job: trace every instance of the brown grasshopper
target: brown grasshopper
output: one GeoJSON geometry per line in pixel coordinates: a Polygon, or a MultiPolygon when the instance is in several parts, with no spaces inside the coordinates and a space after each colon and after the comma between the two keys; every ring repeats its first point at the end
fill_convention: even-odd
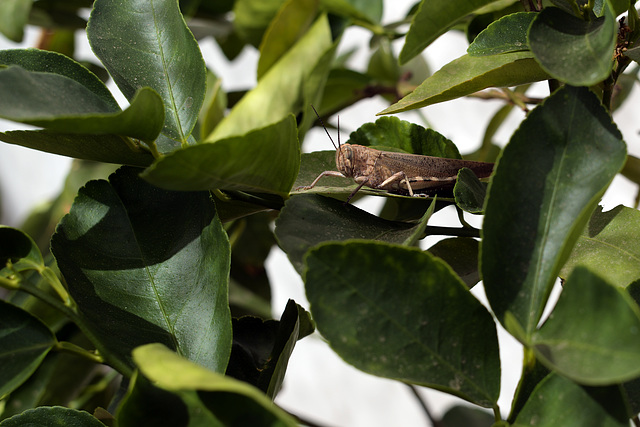
{"type": "Polygon", "coordinates": [[[336,150],[335,160],[338,171],[324,171],[308,186],[298,187],[297,189],[307,190],[313,188],[322,177],[332,176],[352,178],[360,185],[348,196],[347,203],[365,185],[370,188],[386,190],[393,193],[413,195],[454,186],[458,171],[462,168],[468,168],[474,172],[478,178],[485,178],[491,175],[494,165],[490,163],[384,151],[377,150],[366,146],[345,143],[336,145],[318,115],[325,130],[336,150]]]}

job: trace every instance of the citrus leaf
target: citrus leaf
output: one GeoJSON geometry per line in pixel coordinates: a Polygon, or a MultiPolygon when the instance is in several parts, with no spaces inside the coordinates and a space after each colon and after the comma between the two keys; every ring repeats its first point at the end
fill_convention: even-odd
{"type": "Polygon", "coordinates": [[[563,264],[601,196],[615,175],[623,166],[626,156],[626,148],[620,133],[595,95],[586,88],[576,88],[567,86],[553,93],[543,104],[532,111],[514,134],[499,160],[488,191],[482,235],[481,254],[482,275],[488,299],[498,319],[504,324],[508,313],[523,331],[512,323],[507,329],[525,341],[536,328],[550,291],[563,264]],[[559,127],[566,131],[558,132],[559,127]]]}
{"type": "Polygon", "coordinates": [[[28,22],[29,14],[34,0],[3,0],[0,4],[0,31],[4,36],[13,41],[18,43],[23,40],[24,32],[24,28],[28,22]]]}
{"type": "Polygon", "coordinates": [[[175,0],[126,0],[119,2],[96,0],[94,5],[86,32],[93,51],[105,66],[124,95],[131,101],[141,87],[151,87],[159,94],[164,104],[165,114],[163,134],[185,145],[196,122],[205,96],[205,65],[197,43],[186,25],[175,0]]]}
{"type": "Polygon", "coordinates": [[[548,73],[544,72],[533,58],[533,54],[528,51],[521,51],[480,57],[465,55],[447,64],[427,79],[411,93],[378,114],[391,114],[418,108],[462,97],[489,87],[501,87],[514,86],[549,79],[548,73]]]}
{"type": "Polygon", "coordinates": [[[579,18],[558,8],[549,7],[541,11],[531,25],[528,38],[530,48],[542,68],[553,77],[563,82],[577,86],[588,86],[596,84],[606,79],[611,72],[613,64],[613,53],[617,35],[617,25],[615,16],[611,10],[608,2],[605,2],[605,12],[603,17],[587,21],[579,18]]]}
{"type": "Polygon", "coordinates": [[[52,406],[50,407],[44,406],[33,409],[31,409],[0,422],[1,427],[47,426],[84,427],[105,427],[105,425],[86,411],[81,411],[64,407],[52,406]]]}
{"type": "Polygon", "coordinates": [[[640,326],[640,309],[625,290],[610,284],[583,267],[578,267],[569,276],[553,312],[539,330],[533,334],[532,343],[537,356],[548,368],[582,384],[593,385],[612,385],[633,379],[640,376],[640,341],[637,337],[640,326]]]}
{"type": "Polygon", "coordinates": [[[469,55],[476,56],[493,55],[497,54],[517,51],[528,50],[527,35],[529,27],[532,21],[538,15],[534,12],[518,12],[503,17],[493,22],[475,38],[467,50],[469,55]]]}
{"type": "Polygon", "coordinates": [[[143,178],[153,184],[166,189],[188,191],[219,188],[223,189],[278,194],[285,197],[291,188],[299,169],[300,151],[297,135],[296,121],[293,115],[289,115],[279,122],[253,131],[241,136],[231,137],[211,143],[205,143],[178,150],[161,158],[142,174],[143,178]]]}
{"type": "Polygon", "coordinates": [[[417,249],[374,242],[352,241],[341,243],[325,243],[309,251],[305,259],[306,267],[304,278],[306,291],[318,329],[332,347],[345,361],[370,374],[426,386],[452,394],[485,407],[493,407],[499,395],[500,381],[499,355],[495,324],[490,314],[469,292],[467,288],[445,263],[432,256],[417,249]]]}
{"type": "Polygon", "coordinates": [[[138,177],[139,169],[125,167],[120,169],[107,180],[92,181],[80,190],[68,215],[62,219],[51,242],[52,252],[88,327],[109,350],[104,357],[115,357],[119,368],[131,366],[130,353],[133,348],[149,341],[165,343],[195,362],[221,373],[225,370],[231,346],[231,324],[227,297],[230,258],[228,238],[220,223],[208,192],[169,192],[150,185],[138,177]]]}
{"type": "Polygon", "coordinates": [[[607,212],[602,212],[602,207],[598,207],[592,215],[588,225],[580,236],[572,253],[560,273],[565,279],[579,265],[584,266],[610,283],[617,286],[624,287],[640,278],[640,237],[637,233],[640,229],[640,212],[620,205],[607,212]]]}

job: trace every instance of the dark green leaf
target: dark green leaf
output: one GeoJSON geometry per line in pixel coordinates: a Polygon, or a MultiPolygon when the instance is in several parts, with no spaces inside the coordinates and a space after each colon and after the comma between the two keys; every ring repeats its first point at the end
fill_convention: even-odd
{"type": "Polygon", "coordinates": [[[164,102],[165,111],[164,134],[182,144],[186,144],[197,119],[205,94],[205,69],[204,62],[196,41],[186,25],[175,0],[157,0],[152,2],[133,0],[125,0],[116,3],[106,0],[97,0],[94,4],[87,32],[92,49],[105,66],[124,95],[131,101],[141,87],[150,87],[158,93],[164,102]]]}
{"type": "Polygon", "coordinates": [[[542,380],[548,376],[550,372],[547,367],[536,359],[533,351],[527,348],[524,352],[525,363],[523,365],[523,371],[517,387],[511,408],[511,411],[507,420],[510,424],[513,422],[530,398],[535,389],[542,380]]]}
{"type": "Polygon", "coordinates": [[[580,265],[584,266],[610,283],[617,286],[625,287],[634,281],[640,279],[640,216],[640,212],[620,205],[607,212],[602,212],[602,207],[598,207],[592,215],[588,225],[580,236],[572,253],[560,273],[566,279],[576,266],[580,265]]]}
{"type": "Polygon", "coordinates": [[[297,135],[296,121],[293,115],[287,115],[284,119],[268,126],[250,132],[242,136],[230,137],[211,143],[204,143],[176,151],[159,159],[142,174],[143,178],[157,186],[173,190],[189,191],[219,188],[223,189],[276,194],[284,196],[289,193],[299,169],[300,151],[297,135]]]}
{"type": "Polygon", "coordinates": [[[534,390],[531,396],[511,427],[528,427],[534,425],[540,427],[583,427],[587,426],[610,427],[629,427],[629,422],[619,388],[615,386],[602,388],[584,387],[556,374],[549,374],[534,390]]]}
{"type": "Polygon", "coordinates": [[[210,411],[226,425],[241,426],[288,426],[293,427],[297,426],[296,421],[274,404],[258,389],[242,382],[206,369],[183,358],[160,344],[149,344],[136,348],[133,352],[133,357],[141,372],[157,386],[170,391],[197,390],[201,399],[210,411]]]}
{"type": "Polygon", "coordinates": [[[352,239],[360,239],[379,240],[387,242],[400,244],[410,237],[418,226],[400,222],[395,222],[382,219],[368,213],[352,205],[343,203],[333,198],[328,198],[317,195],[301,195],[289,198],[276,221],[275,234],[280,247],[284,250],[295,269],[301,274],[303,269],[303,257],[310,248],[320,243],[328,241],[342,241],[352,239]]]}
{"type": "Polygon", "coordinates": [[[6,226],[0,225],[0,275],[5,272],[4,268],[8,261],[12,262],[12,271],[20,271],[32,269],[38,267],[44,267],[44,261],[41,252],[33,240],[23,232],[17,229],[6,226]]]}
{"type": "Polygon", "coordinates": [[[607,385],[620,383],[640,376],[640,341],[638,337],[640,330],[640,310],[625,290],[615,287],[583,267],[577,267],[565,282],[563,291],[551,315],[540,329],[533,334],[532,343],[539,359],[552,370],[583,384],[596,385],[607,385]]]}
{"type": "Polygon", "coordinates": [[[587,21],[576,17],[558,8],[546,8],[539,13],[530,28],[528,41],[530,48],[542,68],[553,77],[563,82],[578,86],[590,86],[598,83],[609,77],[613,64],[613,53],[616,40],[617,23],[607,1],[604,17],[587,21]]]}
{"type": "Polygon", "coordinates": [[[318,0],[288,0],[283,3],[281,8],[269,25],[260,44],[260,56],[258,62],[257,75],[259,81],[264,75],[286,52],[290,48],[302,37],[312,24],[317,12],[318,0]]]}
{"type": "Polygon", "coordinates": [[[490,412],[466,406],[454,406],[443,415],[441,422],[441,427],[459,427],[463,426],[468,427],[491,427],[495,421],[495,417],[490,412]]]}
{"type": "Polygon", "coordinates": [[[476,214],[481,214],[483,211],[483,207],[486,194],[486,184],[480,181],[476,175],[469,168],[462,168],[458,173],[457,180],[454,189],[454,195],[456,203],[460,208],[468,212],[476,214]]]}
{"type": "Polygon", "coordinates": [[[436,131],[393,117],[381,117],[374,123],[365,123],[357,130],[351,133],[350,138],[347,143],[369,146],[379,149],[399,149],[407,153],[440,157],[461,159],[460,153],[454,143],[436,131]]]}
{"type": "Polygon", "coordinates": [[[527,35],[530,24],[537,15],[537,13],[531,12],[520,12],[507,15],[492,23],[476,37],[467,50],[469,55],[476,56],[493,55],[497,54],[524,50],[528,50],[527,35]]]}
{"type": "Polygon", "coordinates": [[[29,427],[52,426],[79,427],[105,427],[105,425],[87,412],[63,407],[57,407],[41,407],[28,410],[23,413],[0,422],[0,427],[29,427]]]}
{"type": "Polygon", "coordinates": [[[0,346],[1,350],[0,355],[0,398],[3,398],[30,377],[56,342],[54,335],[40,320],[23,310],[0,299],[0,346]]]}
{"type": "Polygon", "coordinates": [[[341,69],[331,69],[325,85],[320,108],[316,107],[322,117],[334,111],[339,111],[348,106],[353,104],[361,99],[365,96],[364,90],[372,81],[371,77],[365,74],[352,70],[339,68],[341,69]]]}
{"type": "Polygon", "coordinates": [[[304,275],[306,291],[318,329],[338,354],[349,363],[370,374],[431,387],[460,397],[482,406],[492,407],[498,398],[500,383],[500,372],[498,348],[495,325],[491,316],[446,264],[429,254],[417,249],[373,242],[352,241],[343,243],[326,243],[311,249],[305,259],[307,268],[304,275]]]}
{"type": "Polygon", "coordinates": [[[67,77],[84,86],[103,100],[106,104],[110,106],[111,111],[119,111],[120,107],[115,99],[102,81],[82,65],[67,56],[54,52],[36,49],[11,49],[11,50],[0,50],[0,64],[5,65],[18,65],[26,70],[34,72],[51,73],[67,77]]]}
{"type": "Polygon", "coordinates": [[[634,61],[636,62],[640,62],[640,46],[632,48],[624,52],[624,55],[630,58],[634,61]]]}
{"type": "Polygon", "coordinates": [[[58,74],[27,71],[18,66],[12,66],[0,72],[0,97],[4,102],[0,104],[0,117],[18,122],[44,127],[50,130],[87,134],[117,134],[152,141],[157,137],[161,130],[164,117],[162,101],[156,92],[149,88],[143,88],[136,93],[131,102],[131,106],[123,112],[114,109],[100,97],[83,85],[67,77],[58,74]]]}
{"type": "Polygon", "coordinates": [[[548,74],[542,70],[533,57],[533,53],[526,51],[521,51],[487,56],[477,57],[465,55],[451,62],[443,67],[426,80],[410,94],[378,114],[387,114],[410,110],[458,98],[489,87],[499,87],[514,86],[544,80],[549,78],[548,74]]]}
{"type": "Polygon", "coordinates": [[[438,1],[422,0],[416,14],[414,15],[411,26],[407,34],[405,43],[400,54],[400,63],[405,63],[421,52],[441,35],[447,31],[455,22],[474,11],[492,2],[492,0],[464,0],[438,1]]]}
{"type": "Polygon", "coordinates": [[[115,135],[96,135],[61,133],[44,130],[36,131],[18,131],[0,132],[0,140],[9,143],[46,152],[75,158],[102,162],[135,166],[149,166],[153,161],[153,157],[150,152],[138,145],[133,145],[127,142],[125,138],[115,135]]]}
{"type": "Polygon", "coordinates": [[[472,287],[479,282],[478,260],[479,242],[473,238],[463,237],[443,239],[428,249],[430,253],[446,262],[470,289],[472,287]]]}
{"type": "Polygon", "coordinates": [[[300,111],[304,84],[319,64],[326,65],[324,55],[332,52],[333,46],[329,24],[326,15],[321,15],[300,40],[280,58],[261,79],[256,87],[246,94],[242,98],[206,139],[208,141],[215,141],[232,136],[243,135],[250,131],[264,127],[283,120],[287,115],[300,111]],[[275,98],[278,102],[274,103],[275,98]]]}
{"type": "Polygon", "coordinates": [[[24,28],[27,23],[33,0],[3,0],[0,4],[0,32],[9,39],[15,42],[21,42],[24,34],[24,28]]]}
{"type": "Polygon", "coordinates": [[[550,291],[562,266],[601,195],[625,162],[626,148],[621,135],[595,95],[586,88],[575,88],[567,86],[557,91],[540,106],[533,110],[512,137],[502,154],[489,187],[483,227],[482,254],[482,275],[488,299],[497,317],[504,324],[508,312],[523,330],[518,332],[518,326],[511,324],[506,328],[524,341],[536,328],[550,291]]]}
{"type": "Polygon", "coordinates": [[[231,345],[231,328],[227,294],[230,250],[227,237],[218,219],[208,192],[170,192],[154,187],[137,177],[138,169],[122,168],[106,181],[92,181],[81,189],[69,213],[61,222],[52,240],[52,250],[72,294],[89,327],[108,349],[107,357],[115,357],[117,363],[129,363],[131,349],[147,342],[162,342],[174,348],[190,360],[224,373],[231,345]]]}

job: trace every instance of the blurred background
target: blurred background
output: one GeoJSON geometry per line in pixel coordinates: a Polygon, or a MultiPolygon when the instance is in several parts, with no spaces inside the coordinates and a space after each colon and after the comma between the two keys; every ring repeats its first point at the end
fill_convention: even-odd
{"type": "MultiPolygon", "coordinates": [[[[421,426],[430,424],[424,412],[406,385],[365,374],[345,364],[316,333],[298,343],[291,358],[284,387],[276,401],[287,410],[325,426],[421,426]]],[[[71,164],[71,159],[26,149],[0,142],[0,223],[18,228],[32,210],[52,199],[60,192],[71,164]]],[[[488,121],[503,104],[497,101],[466,98],[428,107],[420,111],[398,114],[401,119],[431,127],[452,140],[463,155],[479,148],[488,121]]],[[[201,49],[207,65],[222,80],[223,90],[229,91],[253,87],[256,82],[257,50],[247,47],[235,61],[228,62],[213,39],[208,38],[201,41],[201,49]]],[[[278,318],[290,298],[308,308],[301,278],[289,263],[283,252],[274,247],[269,256],[267,266],[272,289],[272,306],[274,318],[278,318]]],[[[506,417],[520,373],[522,353],[520,345],[503,331],[499,330],[501,352],[504,361],[500,407],[506,417]]],[[[423,53],[432,72],[465,53],[468,43],[463,32],[452,32],[438,39],[423,53]]],[[[377,113],[389,105],[380,96],[361,101],[340,113],[341,141],[347,141],[349,133],[365,123],[375,121],[377,113]]],[[[637,87],[623,106],[613,115],[616,121],[625,125],[621,130],[629,147],[629,153],[640,157],[639,141],[640,121],[634,108],[640,102],[637,87]]],[[[355,50],[349,64],[358,71],[366,71],[371,33],[365,29],[350,27],[342,38],[339,53],[355,50]]],[[[602,201],[606,211],[619,204],[635,207],[637,187],[622,177],[617,177],[602,201]]],[[[453,405],[464,404],[461,400],[433,390],[421,389],[420,393],[433,413],[438,417],[453,405]]],[[[402,20],[416,1],[410,0],[386,0],[383,24],[402,20]]],[[[314,127],[308,134],[303,145],[303,151],[330,150],[332,146],[323,130],[314,127]]],[[[493,141],[503,147],[525,114],[515,109],[493,141]]],[[[0,49],[34,47],[40,32],[35,28],[28,28],[23,43],[17,45],[0,36],[0,49]]],[[[96,62],[83,32],[77,32],[77,59],[96,62]]],[[[443,209],[432,218],[432,225],[458,225],[455,210],[443,209]]],[[[382,199],[369,197],[358,201],[357,205],[373,213],[381,207],[382,199]]],[[[544,97],[549,93],[546,84],[533,85],[527,95],[544,97]]],[[[0,131],[29,128],[23,125],[0,120],[0,131]]],[[[109,87],[123,107],[128,103],[111,81],[109,87]]],[[[480,283],[471,290],[485,305],[484,292],[480,283]]],[[[467,215],[466,219],[474,225],[481,226],[481,218],[467,215]]],[[[398,53],[402,46],[403,39],[394,41],[393,47],[398,53]]],[[[430,247],[438,239],[429,237],[422,247],[430,247]]],[[[335,126],[338,122],[334,116],[330,121],[335,126]]]]}

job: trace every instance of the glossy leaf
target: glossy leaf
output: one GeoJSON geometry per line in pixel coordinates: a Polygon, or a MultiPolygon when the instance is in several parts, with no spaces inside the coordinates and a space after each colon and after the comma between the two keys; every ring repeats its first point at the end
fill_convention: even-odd
{"type": "Polygon", "coordinates": [[[297,426],[295,420],[271,402],[260,390],[245,383],[206,369],[181,357],[161,344],[146,344],[133,350],[133,357],[141,372],[159,387],[170,391],[197,390],[200,398],[212,413],[226,425],[297,426]]]}
{"type": "Polygon", "coordinates": [[[492,2],[492,0],[454,0],[444,2],[440,1],[422,0],[418,9],[412,20],[411,26],[407,34],[405,43],[400,54],[399,59],[401,64],[405,63],[417,55],[451,27],[460,19],[474,11],[492,2]]]}
{"type": "Polygon", "coordinates": [[[378,114],[391,114],[427,106],[433,104],[458,98],[489,87],[497,87],[514,86],[544,80],[549,78],[548,74],[542,70],[534,59],[532,53],[527,51],[477,57],[465,55],[447,64],[427,79],[411,93],[378,114]]]}
{"type": "Polygon", "coordinates": [[[291,113],[299,111],[303,94],[302,92],[303,84],[325,53],[331,50],[333,45],[327,16],[320,16],[301,39],[280,58],[261,79],[256,87],[246,94],[242,98],[206,139],[206,141],[215,141],[232,136],[237,136],[278,122],[291,113]],[[277,104],[272,101],[278,99],[277,104]]]}
{"type": "Polygon", "coordinates": [[[138,90],[143,87],[150,87],[158,93],[163,101],[165,110],[163,134],[185,145],[195,125],[205,94],[205,69],[204,62],[196,41],[186,25],[175,0],[126,0],[119,2],[97,0],[94,4],[87,30],[89,41],[94,52],[105,66],[124,95],[131,101],[138,90]]]}
{"type": "Polygon", "coordinates": [[[258,61],[257,76],[258,80],[285,54],[287,50],[293,46],[305,33],[313,22],[317,12],[318,0],[289,0],[284,2],[282,6],[275,17],[269,25],[260,44],[260,56],[258,61]]]}
{"type": "Polygon", "coordinates": [[[583,384],[596,385],[607,385],[620,383],[640,376],[640,310],[627,292],[608,283],[585,268],[579,267],[574,270],[565,283],[563,291],[551,315],[539,330],[534,333],[532,340],[538,358],[552,370],[583,384]]]}
{"type": "Polygon", "coordinates": [[[134,97],[129,108],[123,112],[114,109],[99,97],[84,86],[67,77],[52,73],[30,72],[15,65],[0,71],[0,96],[4,101],[0,106],[0,117],[11,120],[62,132],[93,134],[115,134],[153,141],[161,131],[164,118],[162,102],[157,93],[149,88],[142,88],[134,97]]]}
{"type": "Polygon", "coordinates": [[[149,166],[153,161],[153,155],[141,146],[128,143],[124,138],[117,135],[97,135],[62,133],[45,130],[35,131],[16,131],[0,132],[0,140],[12,144],[54,154],[62,155],[79,159],[90,160],[108,163],[123,164],[134,166],[149,166]]]}
{"type": "Polygon", "coordinates": [[[535,388],[531,396],[514,422],[510,425],[514,427],[528,427],[532,425],[543,427],[582,427],[587,426],[610,427],[629,427],[629,421],[619,389],[615,386],[599,388],[583,387],[557,374],[550,374],[535,388]]]}
{"type": "Polygon", "coordinates": [[[165,156],[157,161],[141,175],[153,184],[163,188],[182,191],[205,190],[217,188],[232,190],[278,194],[284,196],[289,193],[299,169],[300,153],[295,117],[289,115],[279,122],[253,131],[241,136],[231,137],[211,143],[206,143],[188,147],[165,156]]]}
{"type": "Polygon", "coordinates": [[[476,56],[493,55],[503,53],[528,50],[527,33],[532,21],[538,14],[534,12],[519,12],[505,16],[492,23],[476,37],[467,50],[469,55],[476,56]]]}
{"type": "Polygon", "coordinates": [[[20,414],[0,422],[0,427],[48,426],[83,427],[105,427],[105,425],[87,412],[63,407],[54,406],[52,407],[40,407],[28,410],[20,414]]]}
{"type": "Polygon", "coordinates": [[[531,25],[528,38],[531,51],[543,69],[553,77],[563,82],[577,86],[588,86],[596,84],[606,79],[611,72],[613,64],[613,53],[616,40],[617,24],[608,2],[605,2],[605,12],[604,17],[590,20],[583,20],[558,8],[546,8],[540,12],[531,25]]]}
{"type": "Polygon", "coordinates": [[[506,326],[511,333],[524,341],[535,330],[552,286],[562,266],[599,199],[617,172],[621,169],[626,157],[626,148],[621,135],[595,95],[586,88],[575,88],[567,86],[557,91],[540,106],[533,110],[512,137],[502,154],[489,187],[484,222],[481,254],[482,274],[488,299],[498,319],[504,324],[508,313],[514,322],[506,326]]]}
{"type": "Polygon", "coordinates": [[[84,86],[90,91],[100,98],[109,106],[112,111],[120,111],[120,107],[115,99],[102,81],[84,66],[67,56],[55,52],[37,49],[10,49],[8,50],[0,50],[0,64],[8,66],[13,65],[17,65],[26,70],[34,72],[51,73],[67,77],[84,86]]]}
{"type": "Polygon", "coordinates": [[[479,246],[479,242],[473,238],[463,237],[458,237],[454,238],[449,238],[441,240],[437,243],[429,248],[428,252],[446,262],[470,289],[472,287],[479,282],[478,258],[479,246]]]}
{"type": "Polygon", "coordinates": [[[15,42],[21,42],[24,34],[24,28],[27,23],[33,0],[3,0],[0,4],[0,32],[9,39],[15,42]]]}
{"type": "Polygon", "coordinates": [[[592,215],[588,225],[580,236],[572,253],[560,273],[565,279],[579,265],[584,266],[610,283],[617,286],[624,287],[640,278],[640,237],[637,233],[640,229],[640,212],[620,205],[607,212],[602,212],[602,207],[598,207],[592,215]]]}
{"type": "Polygon", "coordinates": [[[332,347],[345,361],[370,374],[426,386],[452,394],[482,406],[492,407],[498,398],[500,383],[499,357],[495,326],[490,314],[469,292],[467,288],[446,264],[429,254],[417,249],[373,242],[352,241],[343,243],[325,243],[310,250],[305,259],[306,267],[304,278],[306,291],[318,329],[332,347]]]}
{"type": "Polygon", "coordinates": [[[0,355],[0,398],[3,398],[19,386],[30,377],[56,342],[55,337],[48,327],[35,317],[27,312],[0,299],[0,346],[1,350],[0,355]]]}
{"type": "Polygon", "coordinates": [[[52,251],[89,328],[108,349],[105,356],[121,370],[130,365],[130,352],[134,347],[150,341],[166,343],[192,361],[224,373],[231,346],[231,327],[227,295],[230,257],[228,239],[218,219],[208,192],[170,192],[154,187],[137,177],[139,169],[121,168],[106,181],[92,181],[81,189],[68,215],[63,218],[52,240],[52,251]]]}
{"type": "Polygon", "coordinates": [[[407,153],[449,158],[461,158],[460,153],[454,143],[436,131],[393,117],[381,117],[374,123],[366,123],[351,134],[347,143],[368,146],[381,150],[388,149],[399,149],[407,153]]]}
{"type": "Polygon", "coordinates": [[[468,212],[476,214],[482,214],[484,202],[486,195],[486,184],[480,181],[474,173],[469,168],[463,168],[458,173],[457,180],[454,189],[454,195],[456,203],[460,208],[468,212]]]}
{"type": "Polygon", "coordinates": [[[284,250],[295,269],[302,275],[303,269],[303,257],[310,248],[320,243],[330,241],[342,241],[352,239],[382,240],[386,242],[400,244],[412,236],[417,227],[407,223],[388,221],[370,214],[352,205],[346,204],[335,199],[314,195],[298,195],[287,200],[276,221],[276,228],[275,233],[279,246],[284,250]]]}

